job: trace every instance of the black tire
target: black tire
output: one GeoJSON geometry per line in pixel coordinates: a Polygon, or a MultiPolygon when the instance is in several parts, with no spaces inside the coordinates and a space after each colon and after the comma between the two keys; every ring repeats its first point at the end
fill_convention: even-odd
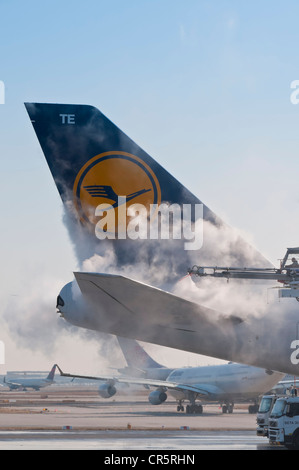
{"type": "Polygon", "coordinates": [[[295,450],[299,450],[299,429],[297,429],[294,434],[292,441],[292,448],[295,450]]]}
{"type": "Polygon", "coordinates": [[[197,412],[198,414],[202,414],[203,412],[203,408],[201,404],[199,405],[197,405],[197,412]]]}

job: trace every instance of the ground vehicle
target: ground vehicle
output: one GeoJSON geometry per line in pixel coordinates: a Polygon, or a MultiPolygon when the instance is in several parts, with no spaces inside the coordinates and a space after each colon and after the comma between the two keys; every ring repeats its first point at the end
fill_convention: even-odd
{"type": "Polygon", "coordinates": [[[277,399],[270,415],[269,424],[269,443],[285,445],[287,448],[299,450],[299,397],[296,396],[282,397],[277,399]]]}
{"type": "Polygon", "coordinates": [[[276,401],[278,397],[278,396],[274,394],[270,395],[271,394],[267,395],[264,395],[261,400],[258,411],[257,416],[257,429],[256,431],[258,436],[268,436],[268,432],[269,420],[271,412],[276,401]]]}

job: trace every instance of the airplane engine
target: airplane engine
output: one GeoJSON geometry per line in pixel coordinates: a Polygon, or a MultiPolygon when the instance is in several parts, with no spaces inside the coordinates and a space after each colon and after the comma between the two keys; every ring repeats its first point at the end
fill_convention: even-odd
{"type": "Polygon", "coordinates": [[[116,394],[117,390],[113,385],[108,383],[103,383],[105,384],[100,385],[98,389],[98,391],[99,395],[103,398],[109,398],[116,394]]]}
{"type": "Polygon", "coordinates": [[[159,390],[155,390],[150,393],[148,397],[149,402],[153,405],[159,405],[166,401],[167,397],[167,394],[163,391],[159,390]]]}

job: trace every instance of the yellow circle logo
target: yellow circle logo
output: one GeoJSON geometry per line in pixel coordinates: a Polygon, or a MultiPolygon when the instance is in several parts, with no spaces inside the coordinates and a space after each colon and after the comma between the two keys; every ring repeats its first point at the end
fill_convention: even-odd
{"type": "MultiPolygon", "coordinates": [[[[119,230],[118,215],[125,205],[126,211],[132,204],[139,204],[146,208],[148,216],[152,215],[153,205],[156,207],[161,203],[161,192],[158,180],[151,168],[140,158],[129,153],[117,151],[110,151],[98,155],[89,160],[81,169],[76,178],[73,189],[75,206],[78,212],[81,221],[92,225],[96,225],[99,219],[97,212],[98,207],[106,208],[106,212],[112,213],[115,220],[115,232],[119,230]]],[[[128,225],[128,217],[126,214],[125,224],[128,225]]]]}

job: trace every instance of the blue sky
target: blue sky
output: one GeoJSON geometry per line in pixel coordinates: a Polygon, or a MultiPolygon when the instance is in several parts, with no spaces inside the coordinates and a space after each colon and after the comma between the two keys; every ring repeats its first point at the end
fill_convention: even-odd
{"type": "MultiPolygon", "coordinates": [[[[144,0],[28,1],[0,0],[0,79],[5,83],[5,104],[0,105],[0,152],[1,163],[0,182],[2,206],[1,255],[1,291],[2,317],[7,319],[7,308],[13,317],[12,298],[24,296],[24,305],[30,310],[30,300],[36,306],[35,294],[48,289],[49,296],[72,278],[76,262],[62,220],[62,205],[24,107],[25,101],[92,104],[96,106],[212,209],[232,225],[240,229],[248,239],[274,263],[283,256],[286,246],[299,246],[299,199],[298,188],[299,166],[299,107],[290,103],[291,81],[299,79],[298,60],[298,2],[217,0],[144,0]]],[[[6,342],[6,368],[28,368],[28,360],[35,367],[47,368],[57,352],[46,350],[37,343],[31,351],[22,339],[25,327],[22,322],[17,336],[0,317],[0,339],[6,342]]],[[[68,337],[70,354],[68,365],[76,357],[68,337]]]]}

